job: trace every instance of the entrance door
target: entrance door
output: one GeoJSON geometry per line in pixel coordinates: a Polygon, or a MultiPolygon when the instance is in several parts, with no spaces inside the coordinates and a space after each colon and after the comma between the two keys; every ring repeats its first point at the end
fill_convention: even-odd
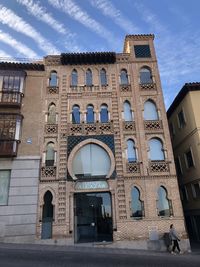
{"type": "Polygon", "coordinates": [[[108,241],[112,241],[112,220],[111,201],[111,197],[109,193],[79,193],[75,195],[75,242],[95,242],[108,241]]]}

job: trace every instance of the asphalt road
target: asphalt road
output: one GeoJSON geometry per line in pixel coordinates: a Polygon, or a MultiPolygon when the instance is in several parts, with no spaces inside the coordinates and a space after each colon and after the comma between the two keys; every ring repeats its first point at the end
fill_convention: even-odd
{"type": "Polygon", "coordinates": [[[161,266],[166,267],[170,266],[183,267],[200,267],[200,255],[187,254],[183,255],[172,255],[167,253],[138,251],[134,250],[125,251],[120,249],[116,250],[105,249],[103,250],[97,248],[87,249],[79,247],[67,250],[67,247],[61,249],[52,247],[43,247],[41,246],[29,248],[28,245],[26,248],[15,245],[16,247],[11,246],[3,247],[0,246],[0,267],[63,267],[81,267],[101,267],[125,267],[134,266],[138,267],[143,266],[154,267],[161,266]]]}

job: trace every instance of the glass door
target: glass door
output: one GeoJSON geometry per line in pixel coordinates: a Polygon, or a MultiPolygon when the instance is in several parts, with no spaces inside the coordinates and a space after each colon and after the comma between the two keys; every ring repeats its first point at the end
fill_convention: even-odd
{"type": "Polygon", "coordinates": [[[111,197],[109,193],[79,193],[75,195],[75,236],[75,242],[93,242],[112,241],[112,218],[111,201],[111,197]]]}

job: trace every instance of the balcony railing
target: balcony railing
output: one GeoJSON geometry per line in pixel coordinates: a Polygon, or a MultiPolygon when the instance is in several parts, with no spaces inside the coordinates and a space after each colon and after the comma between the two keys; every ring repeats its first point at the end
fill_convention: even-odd
{"type": "Polygon", "coordinates": [[[47,89],[47,94],[58,94],[59,92],[59,87],[57,86],[48,86],[47,89]]]}
{"type": "Polygon", "coordinates": [[[57,134],[58,130],[58,125],[56,124],[46,124],[45,127],[45,133],[48,134],[57,134]]]}
{"type": "Polygon", "coordinates": [[[162,121],[160,120],[148,120],[144,121],[144,127],[146,131],[162,130],[163,128],[162,121]]]}
{"type": "Polygon", "coordinates": [[[150,161],[149,164],[149,169],[151,173],[164,173],[169,172],[169,162],[163,161],[150,161]]]}
{"type": "Polygon", "coordinates": [[[135,131],[136,130],[135,125],[135,121],[123,121],[123,131],[127,132],[130,131],[135,131]]]}
{"type": "Polygon", "coordinates": [[[2,91],[0,91],[0,105],[3,106],[20,107],[21,105],[23,94],[21,92],[6,90],[2,91]]]}
{"type": "Polygon", "coordinates": [[[136,174],[140,173],[140,164],[137,162],[130,162],[126,163],[126,169],[127,173],[133,173],[131,174],[136,173],[138,173],[136,174]]]}
{"type": "Polygon", "coordinates": [[[16,140],[0,140],[0,157],[13,157],[17,156],[18,141],[16,140]]]}
{"type": "Polygon", "coordinates": [[[131,85],[129,84],[120,84],[120,91],[123,92],[131,92],[131,85]]]}
{"type": "Polygon", "coordinates": [[[105,134],[112,133],[113,131],[113,123],[111,122],[104,123],[98,122],[94,123],[90,123],[72,124],[68,124],[68,133],[69,135],[80,134],[84,135],[87,134],[105,134]]]}
{"type": "Polygon", "coordinates": [[[156,90],[157,88],[156,87],[156,83],[143,83],[145,84],[140,84],[140,89],[143,90],[147,90],[151,91],[152,90],[156,90]]]}
{"type": "Polygon", "coordinates": [[[55,180],[56,178],[56,166],[45,166],[41,168],[41,180],[55,180]]]}

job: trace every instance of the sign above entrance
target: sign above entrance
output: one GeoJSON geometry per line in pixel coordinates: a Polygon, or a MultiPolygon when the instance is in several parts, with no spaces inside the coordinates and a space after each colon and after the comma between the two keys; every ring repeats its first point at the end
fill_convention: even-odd
{"type": "Polygon", "coordinates": [[[84,181],[82,182],[77,182],[75,186],[75,189],[78,190],[98,189],[108,189],[108,185],[106,181],[84,181]]]}

